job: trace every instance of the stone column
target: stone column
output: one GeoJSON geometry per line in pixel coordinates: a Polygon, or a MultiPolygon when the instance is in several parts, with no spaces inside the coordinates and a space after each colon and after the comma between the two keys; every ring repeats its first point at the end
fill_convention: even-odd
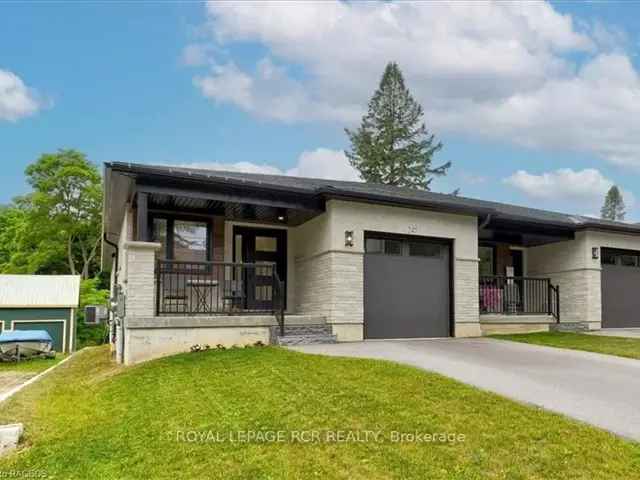
{"type": "Polygon", "coordinates": [[[132,241],[125,242],[125,256],[127,276],[124,280],[126,293],[126,317],[151,317],[155,315],[155,254],[161,247],[160,243],[132,241]]]}

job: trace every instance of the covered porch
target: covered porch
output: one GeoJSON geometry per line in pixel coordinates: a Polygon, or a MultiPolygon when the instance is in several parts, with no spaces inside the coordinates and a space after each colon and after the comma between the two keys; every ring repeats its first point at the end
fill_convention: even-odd
{"type": "Polygon", "coordinates": [[[560,287],[553,279],[553,270],[544,262],[540,261],[540,247],[560,242],[568,242],[574,239],[573,231],[565,227],[555,227],[547,225],[534,225],[530,223],[488,219],[480,228],[478,235],[479,275],[479,308],[481,328],[484,334],[528,331],[549,330],[550,326],[560,322],[561,302],[560,287]]]}
{"type": "Polygon", "coordinates": [[[293,278],[295,274],[290,264],[292,248],[288,233],[290,228],[303,224],[324,211],[323,201],[285,192],[276,194],[255,188],[249,189],[234,188],[232,184],[221,185],[214,189],[204,189],[182,183],[177,186],[155,180],[153,184],[142,182],[136,184],[133,206],[136,218],[134,237],[139,241],[160,244],[154,259],[155,316],[234,315],[275,315],[283,326],[285,311],[293,313],[293,278]]]}

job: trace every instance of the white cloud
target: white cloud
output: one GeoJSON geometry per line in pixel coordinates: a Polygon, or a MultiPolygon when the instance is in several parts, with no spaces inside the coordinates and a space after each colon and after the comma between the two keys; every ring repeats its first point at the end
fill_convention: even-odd
{"type": "Polygon", "coordinates": [[[350,165],[344,152],[325,148],[319,148],[309,151],[304,151],[300,154],[294,167],[284,170],[270,164],[258,164],[250,162],[225,163],[213,162],[199,162],[179,165],[182,167],[241,172],[304,177],[354,181],[359,181],[359,176],[356,170],[350,165]]]}
{"type": "Polygon", "coordinates": [[[462,133],[534,147],[557,148],[593,153],[615,163],[640,167],[640,122],[630,121],[640,113],[640,80],[637,72],[621,48],[625,33],[598,22],[580,25],[545,2],[296,2],[242,2],[212,2],[207,5],[207,19],[216,47],[227,47],[243,43],[260,43],[269,53],[252,68],[241,69],[219,52],[211,70],[194,80],[204,95],[215,101],[233,104],[254,115],[289,122],[324,120],[347,126],[358,121],[387,61],[396,60],[404,71],[409,86],[424,106],[429,127],[437,133],[462,133]]]}
{"type": "Polygon", "coordinates": [[[354,181],[360,181],[359,173],[350,165],[346,156],[343,151],[339,151],[323,148],[319,148],[312,151],[305,151],[300,155],[296,166],[286,172],[287,175],[305,177],[330,179],[354,181]]]}
{"type": "Polygon", "coordinates": [[[41,106],[32,90],[26,86],[22,80],[15,74],[7,70],[0,69],[0,120],[16,121],[24,117],[34,114],[39,110],[41,106]]]}
{"type": "MultiPolygon", "coordinates": [[[[502,181],[515,188],[533,200],[546,202],[550,205],[556,205],[556,210],[572,211],[576,213],[598,211],[604,200],[605,195],[614,182],[603,175],[598,169],[589,168],[578,171],[566,168],[540,174],[533,174],[521,169],[502,181]]],[[[632,209],[636,202],[634,194],[621,188],[621,192],[628,210],[632,209]]]]}
{"type": "Polygon", "coordinates": [[[183,48],[181,58],[181,62],[183,65],[196,67],[206,65],[209,63],[209,55],[212,50],[211,46],[206,44],[190,44],[183,48]]]}
{"type": "Polygon", "coordinates": [[[203,95],[219,103],[233,104],[256,115],[275,119],[285,122],[317,120],[339,120],[343,118],[355,118],[360,112],[360,106],[352,104],[341,106],[331,106],[311,96],[307,87],[289,76],[284,68],[274,64],[271,58],[267,57],[258,62],[254,72],[246,72],[241,70],[232,62],[224,64],[213,64],[208,74],[194,78],[194,84],[199,87],[203,95]]]}
{"type": "Polygon", "coordinates": [[[254,104],[252,91],[253,79],[248,75],[242,72],[233,64],[229,64],[222,66],[216,66],[212,67],[212,74],[208,76],[194,78],[194,84],[199,87],[204,95],[220,102],[227,102],[235,104],[247,110],[252,109],[254,104]]]}

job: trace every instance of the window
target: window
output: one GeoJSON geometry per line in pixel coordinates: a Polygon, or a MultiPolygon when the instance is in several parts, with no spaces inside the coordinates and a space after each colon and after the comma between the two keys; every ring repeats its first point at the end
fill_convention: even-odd
{"type": "Polygon", "coordinates": [[[174,233],[174,259],[181,261],[203,262],[207,260],[207,224],[198,222],[182,221],[175,220],[174,223],[173,235],[174,233]]]}
{"type": "Polygon", "coordinates": [[[368,253],[384,253],[384,240],[380,239],[371,238],[367,238],[365,244],[365,251],[368,253]]]}
{"type": "Polygon", "coordinates": [[[494,276],[494,251],[493,247],[487,246],[480,246],[478,250],[480,262],[479,265],[479,276],[494,276]]]}
{"type": "Polygon", "coordinates": [[[446,251],[443,247],[443,244],[432,240],[410,239],[388,238],[372,238],[370,237],[365,239],[365,253],[381,254],[399,256],[437,257],[441,258],[446,251]]]}
{"type": "Polygon", "coordinates": [[[601,263],[607,265],[615,265],[627,267],[640,267],[640,252],[601,248],[601,263]]]}
{"type": "Polygon", "coordinates": [[[638,257],[634,255],[622,255],[618,258],[620,258],[620,264],[623,266],[638,266],[638,257]]]}
{"type": "Polygon", "coordinates": [[[384,239],[384,253],[388,255],[402,255],[402,241],[398,240],[394,240],[384,239]]]}
{"type": "Polygon", "coordinates": [[[615,265],[617,256],[614,252],[607,250],[603,250],[602,253],[602,263],[604,264],[615,265]]]}
{"type": "Polygon", "coordinates": [[[277,238],[273,237],[255,236],[255,250],[258,252],[277,252],[277,238]]]}
{"type": "Polygon", "coordinates": [[[441,257],[441,245],[430,243],[422,242],[410,241],[408,242],[409,252],[409,256],[435,257],[441,257]]]}
{"type": "Polygon", "coordinates": [[[210,243],[209,239],[211,230],[210,226],[207,222],[195,221],[181,220],[169,218],[153,218],[153,241],[161,243],[162,247],[160,251],[160,257],[179,261],[194,262],[204,262],[209,260],[210,256],[208,252],[210,243]]]}

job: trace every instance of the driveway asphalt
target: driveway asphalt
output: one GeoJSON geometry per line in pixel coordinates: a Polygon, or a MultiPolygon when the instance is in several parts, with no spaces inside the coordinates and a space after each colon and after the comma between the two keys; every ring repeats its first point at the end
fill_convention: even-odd
{"type": "Polygon", "coordinates": [[[291,349],[307,353],[391,360],[429,370],[504,396],[566,415],[625,437],[640,441],[640,361],[599,354],[484,338],[473,339],[391,340],[297,346],[291,349]]]}
{"type": "Polygon", "coordinates": [[[640,338],[640,328],[610,328],[593,331],[588,334],[594,335],[609,336],[613,336],[629,338],[640,338]]]}

